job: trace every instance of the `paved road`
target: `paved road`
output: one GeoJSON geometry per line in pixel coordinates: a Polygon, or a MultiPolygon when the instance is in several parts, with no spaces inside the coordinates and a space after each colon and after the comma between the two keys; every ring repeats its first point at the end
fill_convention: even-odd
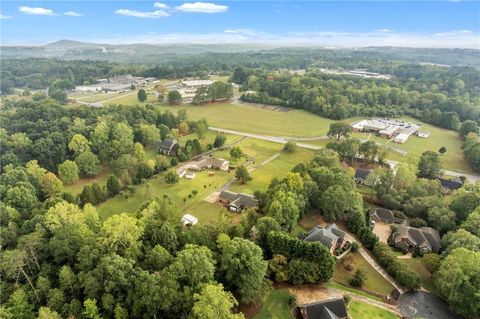
{"type": "MultiPolygon", "coordinates": [[[[244,136],[276,143],[284,144],[293,139],[291,138],[279,136],[273,136],[243,132],[215,127],[209,127],[210,130],[220,132],[236,135],[244,136]]],[[[321,146],[313,145],[304,143],[300,143],[297,141],[320,140],[326,138],[322,135],[321,137],[295,138],[297,146],[308,149],[314,150],[318,150],[322,148],[321,146]]],[[[460,176],[464,176],[471,182],[475,182],[480,181],[480,176],[475,174],[470,174],[459,172],[444,170],[444,173],[449,176],[459,177],[460,176]]],[[[385,161],[390,164],[394,168],[400,162],[392,160],[385,161]]]]}
{"type": "Polygon", "coordinates": [[[400,296],[398,302],[398,307],[402,316],[409,319],[411,318],[440,319],[459,319],[460,317],[452,313],[449,309],[445,301],[434,295],[427,292],[418,291],[416,292],[406,293],[400,296]]]}

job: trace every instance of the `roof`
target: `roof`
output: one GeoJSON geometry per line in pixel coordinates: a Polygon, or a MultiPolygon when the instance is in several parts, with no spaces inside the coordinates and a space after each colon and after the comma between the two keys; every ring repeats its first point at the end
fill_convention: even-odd
{"type": "Polygon", "coordinates": [[[355,179],[361,179],[365,180],[367,177],[372,171],[373,170],[369,169],[357,168],[355,171],[355,179]]]}
{"type": "Polygon", "coordinates": [[[442,186],[443,187],[450,190],[455,190],[461,188],[463,184],[462,183],[458,181],[441,178],[437,178],[437,180],[439,180],[442,186]]]}
{"type": "Polygon", "coordinates": [[[197,223],[198,223],[198,219],[194,216],[189,214],[185,214],[184,216],[183,214],[182,221],[184,225],[185,225],[189,224],[194,225],[197,223]]]}
{"type": "Polygon", "coordinates": [[[312,303],[300,306],[301,310],[302,317],[305,319],[332,319],[347,318],[348,316],[347,310],[343,298],[338,298],[329,300],[312,303]]]}
{"type": "Polygon", "coordinates": [[[345,237],[345,233],[339,229],[336,224],[332,224],[326,227],[320,226],[316,226],[312,228],[304,240],[308,242],[320,242],[326,246],[330,248],[334,241],[343,241],[344,237],[345,237]]]}
{"type": "Polygon", "coordinates": [[[370,219],[374,216],[382,220],[384,220],[390,223],[402,223],[406,220],[399,218],[395,217],[394,213],[390,210],[383,208],[378,208],[372,209],[370,212],[370,219]]]}
{"type": "Polygon", "coordinates": [[[417,228],[406,226],[402,226],[394,233],[394,237],[395,243],[403,239],[406,239],[411,242],[412,245],[419,246],[425,246],[431,249],[433,246],[440,247],[440,237],[438,231],[430,227],[425,227],[417,228]]]}
{"type": "Polygon", "coordinates": [[[166,150],[170,151],[174,145],[178,144],[178,141],[175,139],[170,138],[166,138],[160,145],[160,148],[166,150]]]}
{"type": "Polygon", "coordinates": [[[258,200],[252,195],[247,194],[243,193],[237,193],[225,190],[220,192],[219,197],[229,201],[231,205],[232,204],[238,207],[242,206],[245,207],[257,207],[258,205],[258,200]]]}
{"type": "Polygon", "coordinates": [[[214,168],[220,169],[224,164],[229,164],[229,161],[221,158],[209,157],[202,157],[201,159],[197,161],[192,163],[191,166],[196,169],[202,169],[207,167],[210,166],[214,168]]]}

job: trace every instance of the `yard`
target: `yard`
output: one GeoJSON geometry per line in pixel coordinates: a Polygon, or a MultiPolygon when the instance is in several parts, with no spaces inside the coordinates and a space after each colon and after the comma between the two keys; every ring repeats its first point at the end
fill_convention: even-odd
{"type": "Polygon", "coordinates": [[[344,285],[349,285],[349,281],[357,269],[364,271],[366,275],[366,280],[363,289],[383,295],[388,295],[395,288],[375,270],[359,253],[350,253],[343,258],[337,261],[333,278],[333,280],[344,285]],[[348,266],[352,266],[351,270],[347,270],[348,266]]]}
{"type": "MultiPolygon", "coordinates": [[[[421,257],[413,257],[411,258],[397,258],[398,261],[407,265],[417,272],[420,277],[421,286],[427,290],[435,294],[438,294],[437,289],[434,283],[431,272],[425,267],[421,257]]],[[[403,253],[398,251],[394,251],[395,255],[399,256],[403,256],[403,253]]]]}
{"type": "MultiPolygon", "coordinates": [[[[253,194],[257,190],[266,191],[272,179],[276,177],[281,178],[287,174],[296,164],[307,161],[313,158],[314,152],[310,150],[306,149],[297,148],[296,152],[292,153],[288,153],[282,152],[281,155],[265,165],[254,170],[251,174],[252,180],[246,184],[242,185],[235,182],[230,189],[236,192],[241,192],[253,194]]],[[[282,146],[277,144],[279,148],[282,146]]],[[[258,161],[256,164],[260,164],[258,161]]]]}
{"type": "Polygon", "coordinates": [[[137,185],[133,194],[128,193],[124,196],[118,195],[97,206],[102,220],[112,215],[122,213],[134,213],[147,200],[166,195],[174,201],[178,207],[177,214],[179,218],[185,213],[189,213],[195,216],[203,223],[216,220],[220,212],[226,211],[224,207],[216,203],[209,203],[204,201],[205,198],[233,177],[233,173],[219,171],[215,171],[215,176],[210,176],[207,171],[196,172],[196,176],[193,180],[188,180],[184,178],[180,179],[178,183],[172,185],[166,184],[162,175],[157,176],[143,184],[137,185]],[[199,192],[195,195],[191,192],[194,190],[199,192]]]}
{"type": "Polygon", "coordinates": [[[397,319],[398,317],[393,313],[389,311],[358,301],[354,300],[350,302],[349,309],[349,313],[352,319],[397,319]]]}
{"type": "Polygon", "coordinates": [[[288,304],[289,290],[284,288],[285,289],[274,289],[269,292],[264,298],[264,299],[261,311],[252,318],[257,319],[284,319],[293,318],[288,304]]]}

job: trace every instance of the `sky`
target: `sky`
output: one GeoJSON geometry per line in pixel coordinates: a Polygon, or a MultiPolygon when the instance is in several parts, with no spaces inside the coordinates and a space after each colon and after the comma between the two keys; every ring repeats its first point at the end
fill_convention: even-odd
{"type": "Polygon", "coordinates": [[[272,1],[230,1],[224,2],[166,1],[160,2],[139,0],[135,1],[93,1],[73,1],[67,0],[43,1],[2,0],[0,6],[0,44],[5,45],[39,45],[63,39],[110,44],[143,43],[161,44],[168,43],[245,43],[302,44],[338,47],[387,46],[465,48],[480,48],[480,1],[474,1],[272,1]]]}

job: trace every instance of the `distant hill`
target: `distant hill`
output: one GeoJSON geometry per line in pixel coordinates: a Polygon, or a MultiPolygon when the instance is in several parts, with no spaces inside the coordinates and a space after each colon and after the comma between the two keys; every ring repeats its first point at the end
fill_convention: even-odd
{"type": "Polygon", "coordinates": [[[88,47],[101,46],[103,45],[90,43],[75,41],[66,39],[62,39],[60,40],[43,45],[43,47],[47,48],[66,49],[78,48],[83,47],[88,47]]]}

